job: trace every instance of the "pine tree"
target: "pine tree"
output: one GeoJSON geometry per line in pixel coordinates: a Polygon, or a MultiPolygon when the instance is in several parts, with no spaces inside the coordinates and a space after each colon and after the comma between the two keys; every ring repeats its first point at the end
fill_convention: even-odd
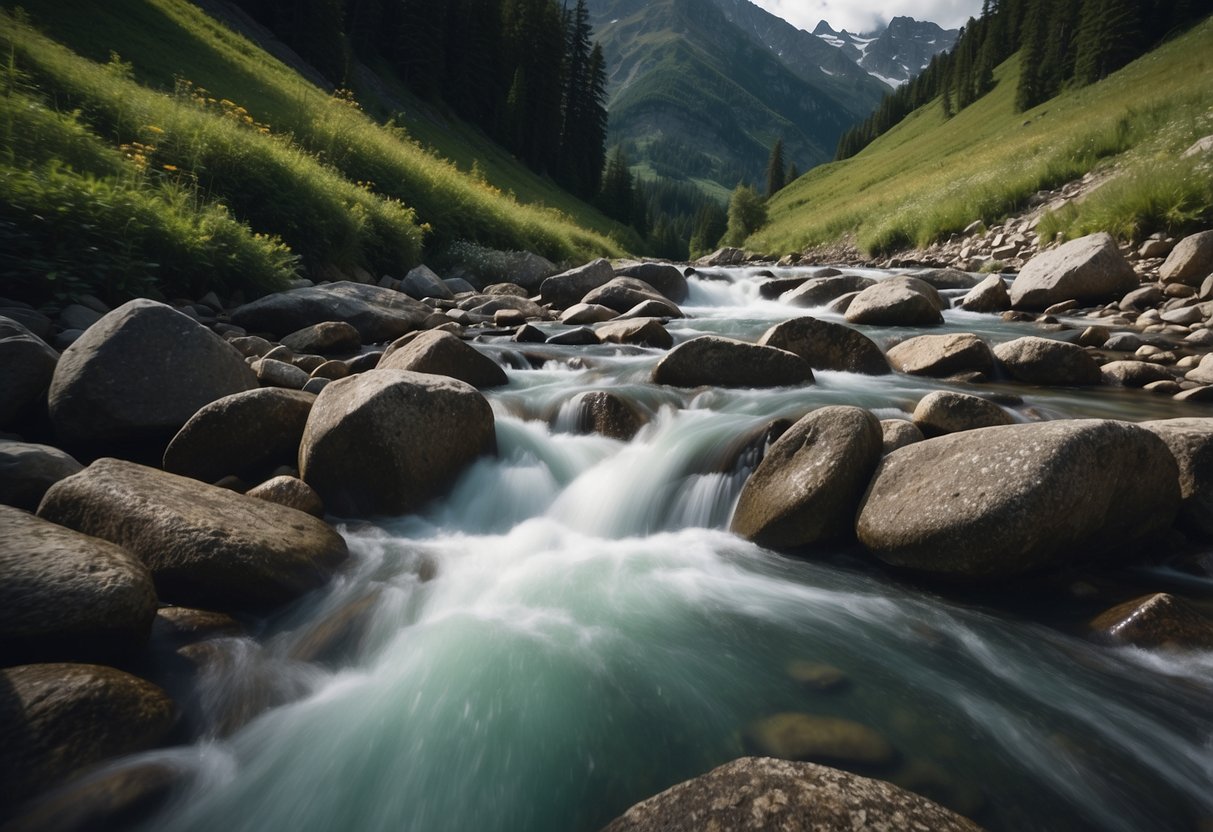
{"type": "Polygon", "coordinates": [[[786,173],[783,156],[783,139],[777,138],[771,150],[766,173],[766,195],[768,199],[784,187],[786,183],[785,177],[786,173]]]}
{"type": "Polygon", "coordinates": [[[689,256],[700,256],[713,250],[727,230],[727,216],[724,209],[714,200],[708,200],[696,212],[693,222],[693,231],[690,241],[689,250],[689,256]]]}
{"type": "Polygon", "coordinates": [[[1043,0],[1032,0],[1024,29],[1024,45],[1021,52],[1021,72],[1016,94],[1016,109],[1022,112],[1045,100],[1042,78],[1043,69],[1042,60],[1045,50],[1043,41],[1044,31],[1044,23],[1043,0]]]}
{"type": "Polygon", "coordinates": [[[632,178],[628,165],[627,157],[622,145],[617,145],[610,155],[603,175],[598,201],[599,208],[608,216],[625,225],[632,225],[632,211],[634,199],[632,178]]]}
{"type": "Polygon", "coordinates": [[[794,161],[793,162],[789,162],[786,177],[786,183],[792,183],[801,176],[798,168],[794,161]]]}

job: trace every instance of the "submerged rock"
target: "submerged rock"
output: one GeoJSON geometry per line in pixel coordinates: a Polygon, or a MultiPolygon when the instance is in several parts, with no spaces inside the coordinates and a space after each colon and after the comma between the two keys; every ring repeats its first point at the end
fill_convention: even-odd
{"type": "Polygon", "coordinates": [[[487,400],[469,384],[451,378],[393,369],[379,369],[331,383],[319,394],[306,427],[299,454],[300,477],[319,493],[329,511],[340,515],[361,516],[407,513],[445,492],[459,474],[478,457],[495,449],[494,418],[487,400]]]}
{"type": "Polygon", "coordinates": [[[889,365],[879,347],[870,339],[851,327],[802,315],[769,328],[758,341],[758,345],[778,348],[798,355],[806,361],[813,370],[841,371],[872,375],[889,374],[889,365]]]}
{"type": "Polygon", "coordinates": [[[852,535],[855,510],[881,455],[882,435],[879,421],[869,412],[857,407],[831,406],[811,412],[796,423],[773,444],[742,489],[730,526],[732,531],[760,545],[773,548],[794,548],[852,535]]]}
{"type": "Polygon", "coordinates": [[[766,756],[789,760],[839,765],[845,768],[878,769],[892,763],[896,757],[896,751],[881,734],[865,725],[846,719],[790,712],[775,715],[752,723],[745,732],[744,741],[748,748],[754,752],[766,756]]]}
{"type": "Polygon", "coordinates": [[[683,387],[713,386],[730,387],[775,387],[811,383],[813,379],[812,371],[807,362],[799,356],[783,350],[718,336],[704,335],[685,342],[669,352],[654,369],[651,380],[655,383],[683,387]]]}
{"type": "Polygon", "coordinates": [[[219,609],[273,607],[292,600],[325,582],[333,568],[348,556],[344,540],[330,526],[302,512],[158,470],[115,459],[103,459],[50,488],[39,509],[40,517],[120,545],[137,556],[150,569],[160,597],[169,602],[219,609]]]}
{"type": "Polygon", "coordinates": [[[33,664],[0,669],[0,687],[6,694],[0,697],[0,806],[10,807],[62,783],[67,778],[103,760],[152,748],[165,739],[175,719],[175,707],[162,689],[144,680],[112,668],[85,664],[33,664]]]}
{"type": "Polygon", "coordinates": [[[1055,249],[1038,254],[1027,263],[1013,282],[1009,292],[1014,309],[1042,310],[1054,304],[1073,299],[1086,305],[1117,300],[1138,286],[1138,279],[1132,267],[1121,254],[1112,236],[1101,232],[1070,241],[1055,249]]]}
{"type": "Polygon", "coordinates": [[[883,781],[871,779],[819,765],[764,758],[740,758],[637,804],[606,827],[602,832],[742,832],[879,832],[883,830],[920,830],[932,832],[980,832],[980,827],[933,802],[883,781]]]}
{"type": "Polygon", "coordinates": [[[1127,423],[1103,420],[1063,420],[971,430],[907,446],[883,458],[858,513],[857,532],[860,542],[887,564],[936,573],[987,578],[1020,574],[1051,565],[1109,555],[1168,529],[1179,508],[1179,472],[1167,446],[1150,431],[1127,423]]]}

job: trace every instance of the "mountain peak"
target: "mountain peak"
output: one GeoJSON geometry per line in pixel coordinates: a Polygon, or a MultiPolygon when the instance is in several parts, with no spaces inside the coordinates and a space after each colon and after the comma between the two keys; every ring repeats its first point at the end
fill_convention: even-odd
{"type": "Polygon", "coordinates": [[[817,36],[828,35],[837,36],[839,33],[832,28],[826,20],[822,19],[819,22],[812,32],[812,34],[817,36]]]}

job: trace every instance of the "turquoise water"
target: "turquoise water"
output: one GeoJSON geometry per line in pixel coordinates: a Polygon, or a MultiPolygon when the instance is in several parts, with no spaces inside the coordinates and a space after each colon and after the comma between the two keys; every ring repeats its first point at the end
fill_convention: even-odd
{"type": "MultiPolygon", "coordinates": [[[[811,562],[768,552],[726,533],[729,516],[754,455],[746,444],[774,417],[794,417],[824,404],[858,404],[885,418],[904,416],[925,392],[949,385],[896,375],[876,378],[825,372],[807,389],[682,391],[653,387],[644,380],[661,354],[639,349],[526,347],[500,342],[486,348],[513,368],[510,386],[492,394],[501,456],[471,467],[449,496],[420,516],[344,525],[352,564],[328,587],[268,624],[262,642],[228,639],[229,669],[204,679],[200,699],[214,719],[258,677],[286,699],[236,732],[169,753],[195,774],[191,787],[148,825],[169,830],[594,830],[641,798],[746,753],[745,726],[777,712],[800,711],[857,720],[881,732],[898,751],[898,762],[879,774],[969,813],[990,829],[1194,829],[1212,817],[1213,654],[1162,655],[1096,646],[1030,614],[900,583],[855,552],[828,553],[811,562]],[[576,394],[608,387],[638,403],[651,421],[631,443],[564,432],[576,394]],[[334,613],[362,602],[364,625],[326,667],[290,658],[334,613]],[[793,661],[829,664],[850,680],[842,691],[812,691],[787,674],[793,661]]],[[[709,330],[749,339],[800,311],[758,299],[755,281],[739,270],[730,283],[693,283],[688,319],[670,326],[678,339],[709,330]]],[[[1039,391],[991,386],[1024,396],[1012,412],[1021,420],[1089,414],[1135,419],[1188,413],[1144,393],[1039,391]]],[[[1033,331],[990,317],[948,312],[947,328],[1003,340],[1033,331]]],[[[895,330],[868,330],[878,340],[897,337],[895,330]]]]}

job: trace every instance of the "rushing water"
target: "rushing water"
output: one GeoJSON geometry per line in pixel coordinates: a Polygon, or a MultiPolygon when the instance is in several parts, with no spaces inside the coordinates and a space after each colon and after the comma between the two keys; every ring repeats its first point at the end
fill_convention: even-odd
{"type": "MultiPolygon", "coordinates": [[[[492,394],[500,455],[472,466],[450,495],[421,515],[343,527],[354,557],[328,589],[266,624],[261,642],[227,639],[222,669],[204,677],[195,706],[205,724],[219,726],[225,709],[258,684],[283,701],[232,734],[160,756],[192,769],[192,786],[148,827],[177,830],[594,830],[637,800],[747,752],[742,732],[754,720],[787,710],[846,717],[876,728],[897,748],[900,762],[879,774],[971,814],[991,829],[1117,830],[1196,829],[1213,818],[1213,654],[1163,654],[1098,646],[1036,617],[899,583],[852,551],[811,560],[782,558],[726,533],[729,517],[766,423],[832,403],[858,404],[885,418],[904,416],[924,393],[948,384],[896,375],[876,378],[824,372],[806,389],[692,391],[653,387],[646,380],[660,353],[636,348],[522,346],[503,340],[485,345],[510,371],[510,386],[492,394]],[[577,395],[608,388],[636,402],[651,419],[632,443],[571,433],[577,395]],[[322,666],[292,658],[344,611],[359,609],[361,625],[322,666]],[[814,691],[788,675],[792,661],[827,664],[842,670],[850,682],[842,691],[814,691]]],[[[712,331],[752,340],[772,324],[804,312],[758,298],[755,279],[735,270],[732,282],[693,281],[687,320],[670,324],[677,340],[712,331]]],[[[1134,419],[1182,414],[1177,405],[1142,393],[1045,391],[987,385],[981,389],[1020,393],[1025,401],[1009,408],[1022,420],[1089,414],[1134,419]]],[[[996,342],[1034,331],[996,318],[951,311],[944,330],[977,332],[996,342]]],[[[905,335],[893,329],[867,329],[879,343],[905,335]]]]}

